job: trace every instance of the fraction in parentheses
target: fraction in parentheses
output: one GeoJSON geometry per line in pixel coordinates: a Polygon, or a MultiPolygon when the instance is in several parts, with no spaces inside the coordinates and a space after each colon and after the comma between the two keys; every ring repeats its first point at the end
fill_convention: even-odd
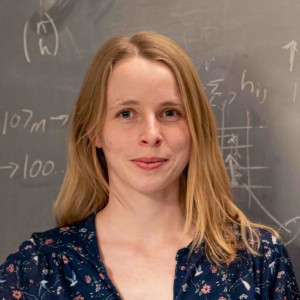
{"type": "MultiPolygon", "coordinates": [[[[38,45],[38,50],[41,55],[56,56],[58,52],[59,46],[59,38],[57,29],[55,24],[53,20],[48,13],[44,13],[45,19],[37,21],[35,25],[36,30],[35,34],[38,36],[37,47],[38,45]],[[46,43],[43,37],[43,35],[48,34],[48,29],[49,31],[51,27],[54,33],[54,45],[46,45],[46,43]]],[[[29,25],[29,21],[27,21],[24,26],[23,35],[23,42],[24,54],[27,62],[31,64],[31,59],[28,42],[29,31],[28,29],[29,25]]]]}

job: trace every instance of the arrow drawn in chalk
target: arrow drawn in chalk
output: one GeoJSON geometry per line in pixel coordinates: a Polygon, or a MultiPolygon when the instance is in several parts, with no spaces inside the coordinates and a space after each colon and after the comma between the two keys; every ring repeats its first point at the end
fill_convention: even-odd
{"type": "Polygon", "coordinates": [[[238,136],[234,134],[232,134],[230,139],[229,139],[227,143],[233,146],[237,146],[238,144],[238,136]]]}
{"type": "Polygon", "coordinates": [[[68,122],[69,116],[67,115],[61,115],[54,117],[50,117],[50,120],[61,120],[62,122],[62,126],[66,124],[68,122]]]}
{"type": "Polygon", "coordinates": [[[0,169],[13,169],[10,175],[10,178],[12,178],[18,169],[19,167],[19,165],[15,163],[11,162],[7,163],[10,165],[6,166],[0,166],[0,169]]]}
{"type": "Polygon", "coordinates": [[[239,167],[239,164],[231,154],[229,154],[226,159],[225,162],[229,164],[230,175],[232,180],[232,182],[231,182],[233,186],[237,186],[238,185],[237,178],[238,177],[240,178],[242,175],[236,171],[237,167],[239,167]]]}
{"type": "Polygon", "coordinates": [[[294,39],[293,41],[289,43],[282,47],[284,49],[288,49],[286,50],[290,49],[290,67],[289,69],[291,73],[293,71],[293,67],[294,63],[295,53],[298,52],[297,45],[297,43],[294,39]]]}

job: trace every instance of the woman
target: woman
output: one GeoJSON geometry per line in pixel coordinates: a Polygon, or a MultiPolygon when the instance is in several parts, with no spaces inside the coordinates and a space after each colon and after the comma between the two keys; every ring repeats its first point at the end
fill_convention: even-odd
{"type": "Polygon", "coordinates": [[[215,121],[197,74],[189,58],[171,39],[155,33],[141,32],[130,37],[121,36],[110,39],[97,53],[85,77],[74,113],[69,148],[69,157],[66,175],[58,198],[55,205],[55,214],[59,227],[43,233],[34,234],[30,240],[23,243],[17,253],[10,256],[2,267],[0,279],[0,297],[6,299],[144,299],[300,299],[296,281],[287,252],[273,229],[249,221],[233,202],[228,179],[217,141],[215,121]]]}

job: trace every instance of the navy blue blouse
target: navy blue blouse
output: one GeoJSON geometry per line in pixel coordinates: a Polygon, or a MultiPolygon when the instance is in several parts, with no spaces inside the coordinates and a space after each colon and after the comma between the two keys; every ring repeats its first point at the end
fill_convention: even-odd
{"type": "MultiPolygon", "coordinates": [[[[91,214],[88,218],[77,224],[53,229],[42,233],[36,233],[28,240],[22,243],[17,253],[10,255],[0,269],[0,299],[73,299],[77,300],[90,299],[121,300],[120,296],[107,274],[105,267],[99,258],[95,227],[95,214],[91,214]]],[[[188,259],[189,246],[178,250],[176,257],[176,267],[174,281],[174,299],[181,300],[212,299],[216,300],[257,299],[300,299],[300,295],[291,263],[284,245],[268,232],[261,230],[261,239],[260,256],[254,256],[245,249],[239,249],[238,258],[226,266],[218,268],[206,259],[203,246],[195,250],[188,259]]]]}

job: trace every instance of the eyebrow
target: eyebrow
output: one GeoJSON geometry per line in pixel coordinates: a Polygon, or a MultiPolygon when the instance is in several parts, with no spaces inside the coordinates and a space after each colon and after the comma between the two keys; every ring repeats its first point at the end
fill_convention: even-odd
{"type": "MultiPolygon", "coordinates": [[[[127,100],[119,101],[113,107],[127,106],[130,105],[140,105],[140,101],[131,99],[127,100]]],[[[165,101],[159,104],[159,106],[163,107],[172,106],[182,106],[184,105],[175,101],[177,100],[171,101],[173,100],[167,100],[169,101],[165,101]]]]}

